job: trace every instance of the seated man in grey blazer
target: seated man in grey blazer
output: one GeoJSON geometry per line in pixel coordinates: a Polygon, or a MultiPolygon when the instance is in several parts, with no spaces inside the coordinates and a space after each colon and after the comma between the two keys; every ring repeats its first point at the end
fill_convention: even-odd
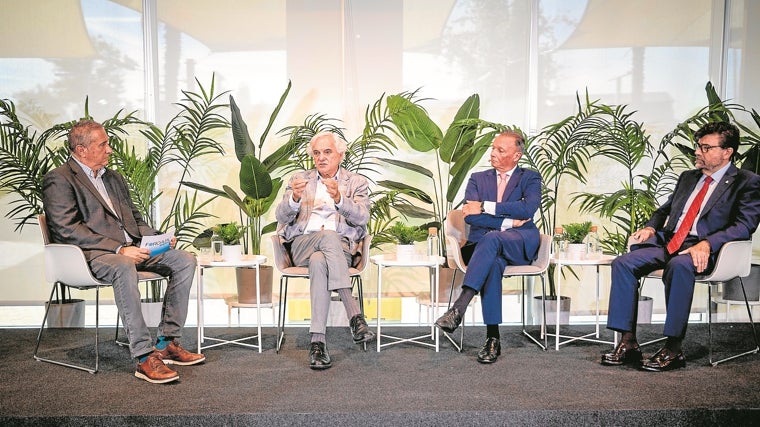
{"type": "Polygon", "coordinates": [[[309,357],[311,369],[327,369],[333,365],[325,343],[326,324],[332,291],[337,292],[342,300],[348,316],[354,343],[370,342],[375,336],[369,328],[353,296],[348,269],[357,250],[359,241],[366,235],[370,204],[368,196],[368,183],[364,177],[340,167],[347,147],[346,143],[339,135],[329,132],[315,134],[309,144],[309,150],[313,158],[315,169],[296,173],[290,178],[284,195],[276,210],[279,234],[289,244],[293,264],[297,266],[308,266],[310,280],[311,322],[310,328],[311,338],[309,357]]]}
{"type": "Polygon", "coordinates": [[[43,203],[52,240],[56,243],[74,244],[81,248],[93,274],[99,280],[112,284],[115,302],[128,336],[131,356],[137,359],[136,377],[152,383],[167,383],[179,379],[178,373],[165,365],[191,365],[203,362],[206,358],[201,354],[191,353],[181,347],[178,341],[187,316],[189,294],[196,266],[194,255],[174,248],[177,239],[171,241],[171,249],[159,255],[150,256],[149,250],[139,248],[142,236],[161,234],[145,222],[131,200],[125,179],[118,173],[106,168],[112,151],[107,133],[101,124],[88,120],[83,120],[73,126],[68,135],[68,147],[72,155],[67,162],[46,174],[43,183],[43,203]],[[155,347],[141,311],[137,270],[170,273],[170,279],[165,294],[162,316],[155,347]]]}

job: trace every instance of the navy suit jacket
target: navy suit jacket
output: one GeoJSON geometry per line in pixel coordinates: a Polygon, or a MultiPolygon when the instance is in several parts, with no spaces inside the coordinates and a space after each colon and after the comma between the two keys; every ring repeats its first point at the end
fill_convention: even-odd
{"type": "Polygon", "coordinates": [[[144,235],[159,234],[159,231],[149,226],[143,219],[131,200],[126,182],[122,176],[114,171],[107,169],[103,176],[103,180],[116,213],[111,210],[78,163],[71,158],[67,162],[46,174],[43,180],[43,204],[52,241],[58,243],[74,244],[81,248],[88,262],[102,254],[112,254],[121,246],[126,244],[125,230],[136,244],[144,235]]]}
{"type": "MultiPolygon", "coordinates": [[[[540,205],[541,199],[541,177],[538,172],[528,169],[517,167],[512,174],[502,197],[502,202],[496,203],[495,216],[485,213],[477,215],[469,215],[464,219],[470,226],[468,241],[477,242],[488,232],[501,229],[501,225],[504,219],[532,219],[523,225],[512,229],[519,233],[522,237],[524,242],[525,258],[533,261],[537,255],[540,242],[540,234],[532,218],[540,205]]],[[[471,174],[465,192],[465,200],[470,201],[497,201],[497,174],[494,168],[484,171],[471,174]]]]}
{"type": "MultiPolygon", "coordinates": [[[[713,256],[717,253],[725,242],[739,240],[750,240],[760,221],[760,176],[749,171],[738,169],[732,163],[711,195],[697,220],[698,240],[708,240],[713,256]]],[[[678,219],[702,174],[700,170],[695,169],[681,173],[673,193],[665,203],[655,211],[646,225],[655,229],[659,233],[642,244],[657,244],[658,239],[667,242],[675,231],[678,219]]]]}

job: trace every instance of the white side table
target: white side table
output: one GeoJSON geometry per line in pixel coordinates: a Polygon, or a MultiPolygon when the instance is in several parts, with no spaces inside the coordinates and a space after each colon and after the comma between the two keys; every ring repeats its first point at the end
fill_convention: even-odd
{"type": "Polygon", "coordinates": [[[258,327],[257,334],[233,340],[229,340],[205,336],[204,331],[204,312],[203,307],[204,291],[203,286],[204,270],[214,268],[252,268],[256,270],[256,291],[257,301],[261,301],[260,288],[260,265],[268,260],[265,256],[257,255],[249,255],[244,257],[240,261],[228,262],[223,261],[199,262],[198,266],[197,283],[197,332],[198,352],[199,354],[202,350],[227,344],[233,344],[257,349],[260,354],[262,351],[261,338],[261,307],[257,306],[257,321],[258,327]],[[203,346],[204,340],[216,341],[216,343],[211,345],[203,346]],[[253,339],[257,339],[257,344],[251,344],[242,342],[253,339]]]}
{"type": "Polygon", "coordinates": [[[561,296],[561,289],[562,275],[560,271],[563,266],[596,266],[596,307],[595,332],[580,336],[575,336],[561,335],[559,321],[560,305],[557,303],[556,312],[556,327],[554,335],[546,332],[547,335],[555,337],[555,350],[559,350],[559,346],[576,341],[588,341],[615,345],[613,341],[600,340],[600,328],[599,324],[600,310],[599,306],[600,288],[600,266],[609,265],[617,257],[614,255],[599,255],[601,256],[581,259],[557,258],[551,258],[550,263],[556,265],[558,272],[556,282],[557,295],[561,296]],[[567,338],[561,342],[560,338],[567,338]]]}
{"type": "Polygon", "coordinates": [[[434,306],[438,304],[439,298],[438,294],[439,266],[445,262],[445,258],[440,256],[422,256],[405,259],[397,260],[394,254],[383,254],[370,256],[370,261],[377,265],[378,272],[377,289],[377,349],[378,353],[383,347],[406,342],[434,348],[437,353],[439,350],[439,336],[434,325],[431,325],[431,329],[429,334],[409,338],[405,338],[381,334],[382,273],[385,268],[392,267],[403,267],[407,268],[416,267],[425,267],[429,268],[431,272],[430,283],[430,293],[434,306]],[[392,341],[384,344],[380,343],[382,338],[386,338],[392,341]],[[421,340],[428,339],[434,342],[426,342],[421,340]]]}

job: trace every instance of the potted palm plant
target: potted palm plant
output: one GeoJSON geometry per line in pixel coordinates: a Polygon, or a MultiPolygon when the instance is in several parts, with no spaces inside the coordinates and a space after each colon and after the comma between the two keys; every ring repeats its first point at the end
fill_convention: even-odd
{"type": "MultiPolygon", "coordinates": [[[[272,177],[273,172],[287,168],[291,163],[291,158],[300,146],[300,142],[292,138],[263,159],[264,147],[270,131],[287,97],[292,85],[289,81],[287,86],[281,96],[277,105],[271,114],[267,125],[259,139],[258,144],[254,144],[242,115],[232,96],[230,96],[231,124],[236,156],[240,163],[239,176],[239,186],[243,196],[230,186],[223,185],[221,190],[193,182],[182,182],[187,186],[231,200],[238,207],[241,220],[245,227],[246,235],[243,241],[243,252],[247,254],[261,255],[262,235],[276,230],[276,221],[265,225],[262,219],[274,203],[283,184],[282,177],[272,177]]],[[[246,268],[237,268],[236,273],[237,277],[238,299],[241,303],[256,303],[255,280],[255,270],[246,268]]],[[[260,280],[262,303],[271,303],[273,268],[263,264],[260,268],[260,280]]]]}
{"type": "MultiPolygon", "coordinates": [[[[155,190],[159,170],[178,165],[183,176],[189,173],[193,164],[202,156],[223,153],[221,146],[207,136],[209,131],[229,125],[216,111],[219,107],[212,77],[211,89],[207,92],[201,84],[201,94],[185,91],[185,99],[179,103],[181,111],[171,120],[164,130],[135,117],[134,113],[119,112],[102,122],[113,150],[109,166],[120,172],[127,181],[133,201],[145,220],[158,230],[174,227],[179,247],[185,246],[200,227],[199,219],[211,216],[203,210],[210,200],[201,201],[178,186],[170,207],[161,211],[167,213],[163,220],[155,219],[155,206],[162,193],[155,190]],[[127,142],[129,131],[135,127],[147,141],[148,150],[137,150],[127,142]],[[146,151],[143,157],[135,153],[146,151]]],[[[16,223],[16,231],[21,231],[25,225],[36,224],[36,216],[42,213],[42,181],[45,174],[67,160],[68,152],[63,141],[67,132],[75,122],[57,124],[41,132],[35,132],[21,122],[12,101],[0,99],[0,162],[3,172],[0,176],[0,188],[18,196],[5,216],[16,223]]],[[[160,282],[148,289],[147,301],[161,305],[160,282]]],[[[71,300],[69,292],[59,289],[57,293],[59,302],[63,303],[71,300]]],[[[88,101],[85,99],[84,118],[90,118],[88,101]]],[[[84,325],[83,309],[82,316],[76,320],[76,325],[84,325]]],[[[75,304],[85,304],[82,299],[75,304]]],[[[149,324],[159,323],[148,320],[149,324]]]]}

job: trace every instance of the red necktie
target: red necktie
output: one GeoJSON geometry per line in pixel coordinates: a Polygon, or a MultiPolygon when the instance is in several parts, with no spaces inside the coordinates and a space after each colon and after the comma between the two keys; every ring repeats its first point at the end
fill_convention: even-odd
{"type": "Polygon", "coordinates": [[[498,174],[497,197],[497,203],[502,201],[503,194],[506,188],[508,180],[508,174],[506,173],[500,173],[498,174]]]}
{"type": "Polygon", "coordinates": [[[680,248],[689,232],[690,231],[700,209],[703,200],[711,182],[713,181],[711,177],[707,176],[704,181],[703,185],[692,202],[680,226],[672,238],[667,245],[667,250],[669,254],[673,254],[680,248]]]}

